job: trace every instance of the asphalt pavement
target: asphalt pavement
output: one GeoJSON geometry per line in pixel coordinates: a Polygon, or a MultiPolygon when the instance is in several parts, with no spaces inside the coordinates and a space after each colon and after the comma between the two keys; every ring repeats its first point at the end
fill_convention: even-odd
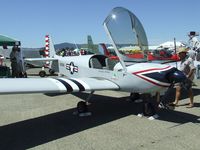
{"type": "MultiPolygon", "coordinates": [[[[64,95],[50,96],[43,94],[24,94],[0,95],[0,150],[36,149],[47,150],[45,149],[60,150],[67,149],[74,150],[147,150],[199,150],[200,146],[200,108],[200,80],[195,80],[196,86],[193,86],[195,107],[193,108],[186,108],[189,101],[185,91],[180,102],[180,106],[175,108],[175,110],[167,110],[163,109],[158,112],[160,117],[155,120],[149,120],[145,117],[140,118],[136,115],[141,112],[141,105],[127,100],[129,93],[110,91],[103,91],[97,92],[93,95],[89,109],[92,113],[92,116],[86,117],[79,117],[73,114],[76,109],[77,102],[87,97],[88,93],[70,94],[64,95]]],[[[173,89],[170,94],[169,99],[173,99],[174,93],[173,89]]]]}

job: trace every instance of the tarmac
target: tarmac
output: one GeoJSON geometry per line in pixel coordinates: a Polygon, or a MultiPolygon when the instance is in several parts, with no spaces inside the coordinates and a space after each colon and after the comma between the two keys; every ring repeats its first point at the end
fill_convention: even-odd
{"type": "MultiPolygon", "coordinates": [[[[91,105],[89,105],[89,109],[92,113],[92,115],[87,117],[81,117],[72,114],[76,109],[77,102],[87,97],[89,93],[84,93],[50,96],[43,94],[24,94],[0,95],[0,150],[24,150],[22,149],[53,150],[108,150],[161,150],[199,150],[200,146],[200,108],[200,80],[196,78],[195,82],[196,86],[193,86],[195,104],[193,108],[185,108],[189,101],[189,100],[185,91],[180,102],[180,106],[172,110],[161,109],[158,113],[160,117],[155,120],[150,120],[145,117],[140,118],[136,115],[141,112],[141,103],[135,103],[127,100],[129,93],[112,91],[103,91],[95,92],[91,100],[91,105]]],[[[174,90],[172,90],[169,95],[169,99],[174,99],[174,90]]]]}

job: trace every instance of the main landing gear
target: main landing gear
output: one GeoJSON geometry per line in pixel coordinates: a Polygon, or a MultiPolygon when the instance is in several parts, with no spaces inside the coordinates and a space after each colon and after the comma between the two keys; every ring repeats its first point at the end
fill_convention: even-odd
{"type": "Polygon", "coordinates": [[[41,77],[45,77],[46,76],[46,72],[43,70],[42,69],[39,73],[40,78],[41,77]]]}
{"type": "Polygon", "coordinates": [[[92,113],[88,111],[88,108],[89,102],[94,92],[95,91],[91,91],[91,92],[85,101],[81,101],[77,103],[77,111],[73,113],[79,115],[81,117],[87,116],[91,116],[92,114],[92,113]]]}
{"type": "Polygon", "coordinates": [[[40,78],[41,77],[45,77],[46,75],[46,73],[44,69],[46,68],[42,67],[42,69],[39,73],[40,78]]]}
{"type": "MultiPolygon", "coordinates": [[[[42,69],[39,73],[40,78],[41,77],[45,77],[47,75],[43,67],[42,69]]],[[[49,69],[49,71],[50,75],[54,75],[55,71],[53,69],[49,69]]]]}

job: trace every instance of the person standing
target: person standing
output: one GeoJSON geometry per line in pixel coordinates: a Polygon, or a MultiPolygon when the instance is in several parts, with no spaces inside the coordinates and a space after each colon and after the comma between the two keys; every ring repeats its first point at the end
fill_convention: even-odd
{"type": "MultiPolygon", "coordinates": [[[[194,99],[192,88],[192,82],[194,78],[194,74],[195,70],[194,61],[192,58],[187,56],[188,50],[188,48],[182,47],[181,46],[178,50],[178,54],[181,61],[180,63],[179,70],[183,72],[186,76],[187,77],[186,81],[187,85],[187,92],[188,92],[190,101],[189,106],[186,107],[188,108],[192,108],[194,105],[193,99],[194,99]]],[[[175,100],[171,105],[177,106],[181,95],[181,91],[184,86],[180,83],[178,83],[174,86],[176,87],[176,91],[175,100]]],[[[186,84],[185,86],[186,88],[186,84]]]]}
{"type": "Polygon", "coordinates": [[[17,66],[17,48],[18,50],[17,46],[13,46],[12,50],[10,54],[11,67],[12,71],[12,76],[13,78],[18,77],[17,66]]]}
{"type": "Polygon", "coordinates": [[[17,65],[17,73],[18,77],[22,78],[23,76],[24,78],[24,71],[25,73],[24,69],[24,65],[22,56],[21,52],[20,47],[17,47],[16,55],[17,65]]]}

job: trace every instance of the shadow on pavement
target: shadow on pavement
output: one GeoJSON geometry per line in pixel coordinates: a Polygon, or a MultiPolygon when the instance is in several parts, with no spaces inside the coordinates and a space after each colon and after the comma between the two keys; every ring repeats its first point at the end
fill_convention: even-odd
{"type": "MultiPolygon", "coordinates": [[[[26,149],[34,147],[48,142],[80,132],[112,121],[131,115],[137,115],[141,110],[141,104],[136,104],[125,99],[128,97],[116,98],[105,96],[93,94],[92,101],[93,104],[89,106],[89,108],[93,114],[89,117],[78,117],[71,114],[77,109],[70,109],[63,111],[36,118],[26,120],[3,126],[0,127],[0,149],[5,150],[10,149],[8,150],[26,149]]],[[[160,115],[160,119],[162,120],[180,123],[196,122],[199,117],[194,115],[181,112],[162,110],[160,115]]],[[[87,97],[88,94],[83,93],[79,94],[75,95],[84,98],[82,97],[87,97]]]]}

